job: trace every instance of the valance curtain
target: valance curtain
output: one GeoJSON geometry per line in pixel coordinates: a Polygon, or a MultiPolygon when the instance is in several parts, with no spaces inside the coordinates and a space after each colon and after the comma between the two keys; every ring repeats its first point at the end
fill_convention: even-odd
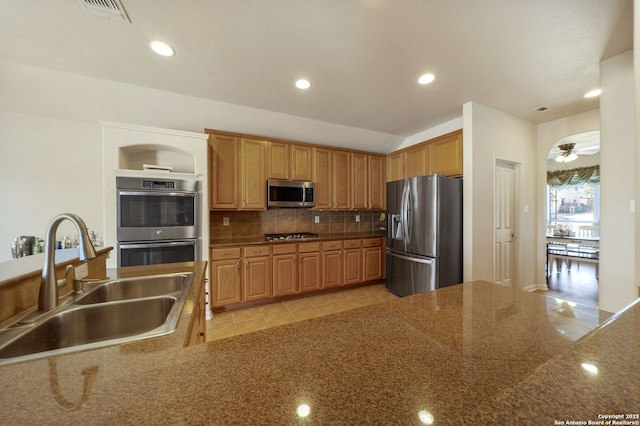
{"type": "Polygon", "coordinates": [[[547,174],[547,182],[550,187],[560,190],[562,190],[568,187],[578,187],[586,183],[600,183],[600,178],[599,165],[596,166],[584,167],[568,170],[548,171],[547,174]]]}

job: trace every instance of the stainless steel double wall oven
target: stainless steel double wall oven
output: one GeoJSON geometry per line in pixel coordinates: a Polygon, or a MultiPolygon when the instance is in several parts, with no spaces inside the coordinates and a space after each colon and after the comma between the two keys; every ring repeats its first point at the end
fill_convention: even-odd
{"type": "Polygon", "coordinates": [[[117,240],[118,266],[131,266],[201,260],[201,246],[200,205],[201,201],[200,182],[195,180],[126,177],[116,177],[117,201],[117,240]]]}

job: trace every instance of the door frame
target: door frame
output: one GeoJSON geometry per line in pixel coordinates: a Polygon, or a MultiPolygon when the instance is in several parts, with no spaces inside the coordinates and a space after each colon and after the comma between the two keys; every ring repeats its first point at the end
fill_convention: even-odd
{"type": "Polygon", "coordinates": [[[496,209],[496,201],[497,167],[502,164],[503,165],[513,166],[514,172],[514,226],[517,236],[515,239],[515,254],[514,258],[515,262],[513,275],[515,283],[514,288],[524,291],[523,284],[522,251],[522,239],[520,226],[522,222],[521,218],[522,210],[521,206],[522,204],[522,163],[498,157],[494,155],[493,162],[493,181],[492,192],[493,196],[492,219],[492,253],[493,267],[492,271],[493,277],[493,282],[496,282],[496,265],[497,261],[495,252],[496,242],[496,235],[495,226],[497,214],[496,209]]]}

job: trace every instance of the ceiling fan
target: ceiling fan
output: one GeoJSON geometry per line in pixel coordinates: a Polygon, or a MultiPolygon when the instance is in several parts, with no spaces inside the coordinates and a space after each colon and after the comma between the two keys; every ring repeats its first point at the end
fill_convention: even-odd
{"type": "Polygon", "coordinates": [[[563,144],[558,146],[560,152],[555,158],[555,162],[562,162],[567,163],[576,160],[578,156],[573,150],[575,147],[575,143],[569,143],[563,144]]]}

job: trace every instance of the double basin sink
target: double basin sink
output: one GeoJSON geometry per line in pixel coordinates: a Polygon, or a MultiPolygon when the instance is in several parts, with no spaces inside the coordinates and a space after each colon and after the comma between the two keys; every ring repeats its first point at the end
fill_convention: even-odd
{"type": "Polygon", "coordinates": [[[175,330],[193,279],[193,273],[177,273],[131,278],[117,279],[85,284],[85,291],[71,297],[64,301],[56,309],[41,315],[37,312],[22,318],[0,330],[0,365],[48,357],[62,354],[114,345],[167,334],[175,330]]]}

